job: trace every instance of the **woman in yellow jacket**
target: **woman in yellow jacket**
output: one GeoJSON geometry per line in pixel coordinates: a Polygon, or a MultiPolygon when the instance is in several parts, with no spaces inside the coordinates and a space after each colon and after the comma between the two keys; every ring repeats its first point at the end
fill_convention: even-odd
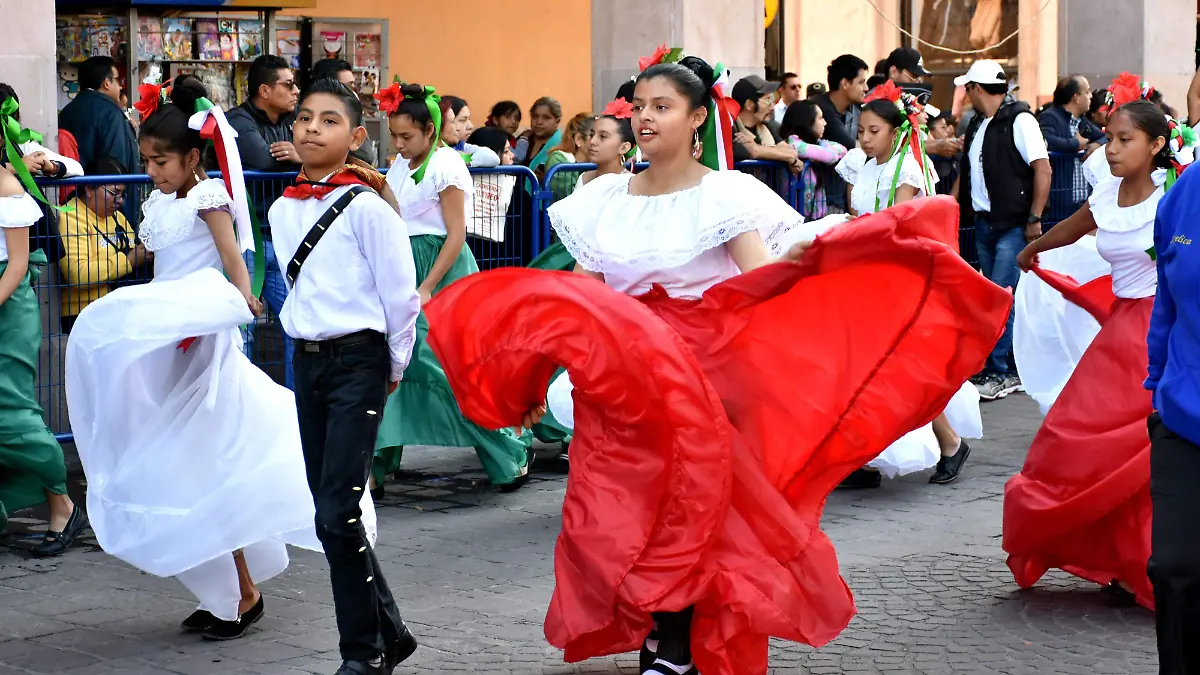
{"type": "MultiPolygon", "coordinates": [[[[59,262],[63,283],[60,294],[62,331],[68,334],[82,308],[107,294],[118,280],[130,275],[150,259],[151,255],[141,243],[134,243],[134,230],[119,210],[124,198],[125,185],[84,185],[68,205],[74,209],[60,214],[60,233],[66,254],[59,262]]],[[[126,173],[124,168],[113,158],[101,158],[91,172],[100,175],[114,175],[126,173]]]]}

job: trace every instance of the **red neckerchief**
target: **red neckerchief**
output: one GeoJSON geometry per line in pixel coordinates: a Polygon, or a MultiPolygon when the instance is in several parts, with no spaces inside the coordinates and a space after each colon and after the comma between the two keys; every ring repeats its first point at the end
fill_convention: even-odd
{"type": "Polygon", "coordinates": [[[381,191],[386,181],[385,177],[377,171],[351,164],[347,164],[323,181],[315,183],[308,179],[303,171],[297,177],[296,184],[285,189],[282,196],[296,199],[323,198],[340,186],[353,185],[362,185],[372,188],[377,192],[381,191]]]}

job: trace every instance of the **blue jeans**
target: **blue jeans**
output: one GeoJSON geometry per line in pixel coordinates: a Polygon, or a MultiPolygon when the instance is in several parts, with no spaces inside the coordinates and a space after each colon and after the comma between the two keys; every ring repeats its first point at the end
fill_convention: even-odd
{"type": "MultiPolygon", "coordinates": [[[[1019,271],[1016,264],[1016,257],[1026,245],[1023,227],[1018,227],[1003,231],[994,231],[986,215],[975,214],[976,244],[980,267],[982,274],[998,286],[1015,291],[1019,278],[1019,271]]],[[[1008,374],[1012,355],[1013,314],[1010,309],[1004,332],[989,356],[984,373],[1003,377],[1008,374]]]]}
{"type": "MultiPolygon", "coordinates": [[[[272,241],[264,241],[264,261],[266,266],[263,289],[262,299],[273,317],[278,319],[287,296],[287,291],[275,253],[272,241]]],[[[283,344],[284,385],[289,389],[294,389],[293,380],[293,366],[292,362],[294,347],[293,340],[280,330],[283,344]]],[[[253,359],[255,338],[253,325],[244,333],[245,349],[247,356],[253,359]]],[[[254,258],[252,252],[245,252],[244,257],[252,279],[254,274],[254,258]]],[[[279,362],[274,358],[268,358],[266,362],[273,363],[279,362]]]]}

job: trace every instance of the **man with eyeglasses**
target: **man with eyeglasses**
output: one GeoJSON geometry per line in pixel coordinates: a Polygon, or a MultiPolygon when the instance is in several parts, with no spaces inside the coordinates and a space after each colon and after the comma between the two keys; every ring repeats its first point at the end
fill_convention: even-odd
{"type": "MultiPolygon", "coordinates": [[[[286,60],[276,55],[263,55],[254,60],[249,71],[247,101],[227,112],[227,119],[238,135],[237,144],[243,167],[250,171],[275,172],[296,172],[300,170],[300,158],[293,144],[292,126],[299,93],[295,74],[286,60]]],[[[265,272],[262,300],[278,318],[287,295],[279,263],[276,257],[266,212],[290,181],[276,180],[264,182],[251,179],[248,183],[256,219],[263,232],[265,272]]],[[[283,335],[285,386],[293,387],[292,364],[293,345],[290,339],[283,335]]],[[[246,340],[247,351],[253,349],[253,333],[246,340]]],[[[253,256],[247,254],[247,264],[253,274],[253,256]]]]}
{"type": "Polygon", "coordinates": [[[119,102],[122,91],[119,72],[113,59],[107,56],[93,56],[78,66],[80,93],[60,112],[59,126],[73,135],[78,145],[80,164],[86,167],[106,157],[110,157],[136,173],[140,166],[140,156],[136,136],[119,102]]]}

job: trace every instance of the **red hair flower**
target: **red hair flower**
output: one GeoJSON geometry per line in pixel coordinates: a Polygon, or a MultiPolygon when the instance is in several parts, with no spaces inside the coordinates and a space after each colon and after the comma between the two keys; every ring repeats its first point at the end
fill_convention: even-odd
{"type": "Polygon", "coordinates": [[[379,109],[387,115],[393,114],[398,108],[400,103],[404,98],[401,92],[401,85],[397,82],[393,82],[390,86],[379,91],[375,96],[379,103],[379,109]]]}
{"type": "Polygon", "coordinates": [[[142,121],[148,119],[158,108],[161,102],[163,95],[163,90],[168,88],[173,79],[161,84],[146,83],[139,85],[138,90],[139,100],[132,106],[140,113],[142,121]]]}
{"type": "Polygon", "coordinates": [[[901,98],[902,91],[893,81],[889,80],[883,84],[877,86],[869,92],[864,100],[864,103],[869,103],[876,100],[886,100],[895,103],[899,103],[901,98]]]}
{"type": "Polygon", "coordinates": [[[633,111],[633,105],[624,99],[616,99],[608,104],[602,113],[602,116],[610,116],[617,119],[631,119],[633,111]]]}
{"type": "Polygon", "coordinates": [[[639,70],[643,71],[652,66],[661,63],[664,57],[671,51],[666,44],[659,46],[651,56],[638,58],[639,70]]]}
{"type": "Polygon", "coordinates": [[[1154,94],[1154,88],[1147,83],[1140,80],[1137,76],[1127,72],[1123,73],[1115,79],[1109,87],[1106,101],[1111,111],[1127,103],[1139,100],[1147,100],[1154,94]]]}

